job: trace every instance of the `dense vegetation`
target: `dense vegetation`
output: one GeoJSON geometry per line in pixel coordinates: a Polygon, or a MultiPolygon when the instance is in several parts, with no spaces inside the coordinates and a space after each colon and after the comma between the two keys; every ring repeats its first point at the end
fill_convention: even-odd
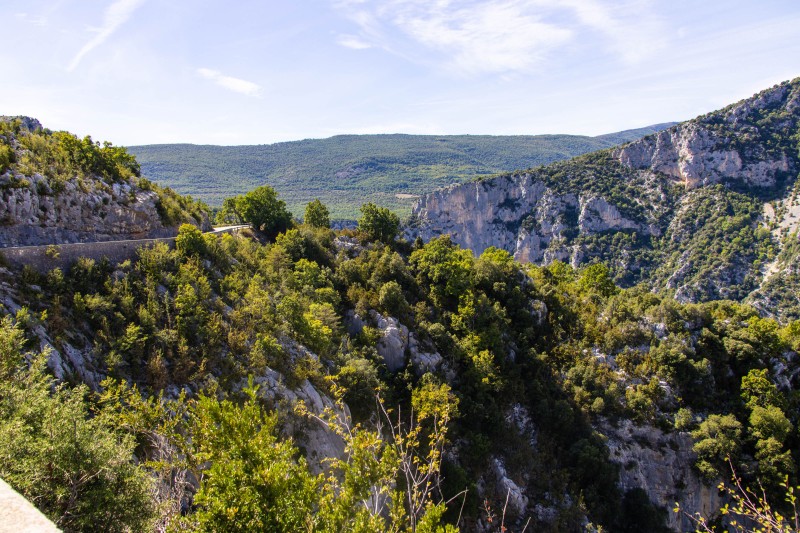
{"type": "Polygon", "coordinates": [[[188,196],[181,196],[168,187],[163,188],[142,177],[139,162],[125,148],[114,146],[109,142],[100,143],[87,136],[81,139],[68,132],[44,129],[37,121],[24,117],[0,117],[0,176],[0,189],[11,188],[26,188],[30,186],[29,178],[36,174],[44,176],[47,181],[40,184],[36,194],[57,194],[63,190],[68,181],[75,179],[82,190],[88,190],[88,182],[97,180],[105,186],[130,182],[142,190],[154,190],[158,195],[158,210],[164,224],[170,226],[191,220],[201,221],[208,211],[208,207],[188,196]]]}
{"type": "Polygon", "coordinates": [[[15,297],[27,306],[3,322],[4,376],[1,398],[0,457],[0,474],[68,529],[81,530],[62,500],[76,476],[30,477],[50,464],[80,477],[98,466],[105,474],[86,488],[79,484],[70,505],[107,511],[109,519],[134,527],[146,520],[188,529],[362,530],[401,529],[432,532],[434,523],[456,523],[462,499],[441,505],[467,489],[459,525],[468,530],[487,520],[486,507],[502,510],[504,496],[489,468],[497,459],[534,501],[549,502],[549,522],[508,511],[505,524],[520,528],[530,518],[537,529],[574,530],[584,515],[614,532],[645,524],[655,532],[664,516],[637,493],[621,494],[616,485],[617,469],[593,423],[631,418],[670,431],[691,431],[698,455],[697,472],[711,480],[725,472],[728,455],[751,483],[757,478],[773,491],[787,474],[795,481],[799,446],[795,362],[783,354],[800,351],[800,322],[783,326],[731,301],[686,305],[639,287],[620,291],[606,267],[596,263],[577,272],[558,261],[545,268],[515,263],[506,252],[491,248],[476,258],[444,237],[413,245],[365,232],[336,234],[325,228],[300,225],[264,245],[245,236],[202,236],[190,225],[183,228],[175,251],[162,245],[141,249],[138,260],[113,267],[102,262],[80,261],[68,272],[5,274],[7,280],[22,284],[15,297]],[[87,355],[86,365],[110,376],[96,396],[65,384],[53,394],[39,362],[30,367],[21,357],[20,331],[34,344],[43,330],[60,353],[70,346],[87,355]],[[400,372],[389,372],[377,349],[383,333],[377,327],[375,310],[406,325],[426,351],[441,354],[442,364],[427,374],[410,359],[400,372]],[[350,452],[320,475],[307,464],[286,434],[313,421],[322,416],[343,434],[350,452]],[[341,415],[296,411],[263,379],[280,371],[279,388],[310,385],[349,404],[358,431],[342,430],[341,415]],[[421,497],[402,472],[410,457],[432,457],[442,477],[421,497]],[[65,441],[47,427],[45,413],[68,409],[78,433],[65,441]],[[417,427],[402,419],[393,440],[373,395],[378,391],[386,409],[417,413],[417,427]],[[110,448],[84,464],[85,432],[94,434],[110,448]],[[515,410],[528,413],[536,441],[507,414],[515,410]],[[356,502],[370,501],[370,490],[384,490],[380,514],[356,502]],[[360,331],[352,329],[352,311],[367,323],[360,331]],[[72,446],[73,452],[40,454],[59,446],[72,446]],[[476,499],[479,479],[487,506],[476,499]],[[142,489],[156,495],[151,502],[141,498],[142,489]],[[115,505],[124,506],[128,515],[114,515],[115,505]],[[383,419],[383,441],[375,424],[383,419]]]}
{"type": "Polygon", "coordinates": [[[672,124],[659,125],[596,137],[562,135],[504,136],[343,135],[321,140],[309,140],[254,146],[147,145],[128,148],[141,164],[144,175],[183,194],[189,194],[214,206],[220,206],[225,198],[235,194],[242,194],[260,185],[269,184],[286,200],[289,210],[299,217],[305,204],[315,198],[321,199],[329,208],[334,219],[357,219],[360,205],[367,201],[390,208],[401,215],[408,215],[415,196],[454,183],[460,183],[480,176],[540,165],[637,139],[644,135],[667,127],[672,124]]]}
{"type": "MultiPolygon", "coordinates": [[[[774,259],[797,261],[796,234],[778,244],[759,217],[760,198],[735,184],[683,192],[657,174],[646,183],[603,151],[532,170],[552,190],[565,195],[586,191],[601,194],[631,220],[663,230],[646,238],[634,231],[590,235],[567,231],[555,245],[580,244],[585,262],[577,269],[557,260],[546,266],[520,265],[505,251],[490,247],[477,257],[445,236],[411,243],[400,238],[399,216],[376,202],[364,203],[356,230],[330,230],[332,210],[319,199],[305,205],[304,223],[295,222],[273,188],[263,185],[223,202],[219,221],[250,221],[255,228],[236,235],[204,235],[195,225],[182,225],[172,249],[164,243],[140,248],[137,259],[118,264],[82,258],[65,270],[0,269],[0,475],[66,530],[279,531],[577,531],[589,523],[603,531],[663,531],[667,510],[656,507],[642,488],[623,491],[618,483],[624,465],[610,456],[609,441],[631,422],[651,432],[689,439],[696,457],[691,476],[712,484],[727,477],[732,464],[746,485],[761,486],[777,511],[784,511],[784,487],[797,485],[800,454],[800,323],[788,312],[778,322],[731,298],[742,299],[757,283],[755,276],[730,276],[774,259]]],[[[0,152],[5,187],[13,187],[29,173],[44,173],[55,195],[60,180],[140,181],[137,163],[122,149],[36,128],[22,121],[5,121],[0,152]]],[[[796,146],[756,131],[772,150],[796,146]]],[[[196,204],[157,188],[178,207],[196,204]]],[[[576,226],[578,212],[567,209],[562,222],[576,226]]],[[[785,123],[767,112],[759,118],[765,125],[785,123]]]]}

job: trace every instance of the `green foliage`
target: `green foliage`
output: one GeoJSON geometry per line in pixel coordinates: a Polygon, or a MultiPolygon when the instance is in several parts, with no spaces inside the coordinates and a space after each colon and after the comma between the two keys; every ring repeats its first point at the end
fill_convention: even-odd
{"type": "Polygon", "coordinates": [[[30,176],[37,172],[49,177],[51,187],[57,192],[66,180],[76,177],[100,176],[107,182],[118,182],[140,176],[140,168],[134,156],[130,154],[122,147],[116,147],[108,142],[101,143],[95,142],[88,135],[82,139],[63,131],[52,133],[42,130],[35,132],[19,132],[16,137],[24,151],[22,156],[16,159],[20,173],[30,176]]]}
{"type": "Polygon", "coordinates": [[[431,240],[422,248],[411,253],[409,262],[416,273],[418,283],[429,291],[434,302],[441,305],[448,301],[457,298],[468,290],[472,282],[473,264],[474,260],[469,251],[460,249],[457,245],[452,242],[449,235],[444,235],[431,240]]]}
{"type": "MultiPolygon", "coordinates": [[[[113,427],[136,436],[136,454],[162,481],[172,467],[207,483],[202,509],[216,530],[229,518],[240,524],[280,519],[269,514],[282,505],[295,505],[286,518],[295,528],[327,531],[443,528],[442,519],[455,524],[464,488],[469,488],[459,526],[469,528],[481,511],[471,484],[492,477],[490,460],[501,460],[510,474],[526,471],[526,496],[544,502],[548,494],[566,494],[552,528],[578,530],[584,517],[609,529],[624,530],[636,521],[655,531],[662,516],[635,493],[624,495],[617,488],[618,471],[593,420],[628,418],[663,429],[693,430],[704,475],[719,473],[728,452],[773,489],[784,474],[796,475],[796,394],[775,387],[780,372],[789,377],[797,365],[788,352],[800,346],[800,326],[759,318],[754,308],[728,301],[686,305],[641,285],[622,290],[613,283],[614,270],[596,263],[577,271],[561,261],[545,267],[517,264],[508,252],[489,247],[477,259],[444,236],[425,244],[366,242],[365,234],[332,231],[303,224],[265,244],[243,235],[197,237],[195,229],[185,229],[175,251],[161,244],[140,250],[138,259],[116,266],[82,259],[68,274],[29,277],[42,288],[23,295],[32,310],[21,317],[31,336],[43,326],[52,339],[86,339],[86,363],[140,387],[135,395],[110,393],[103,412],[113,403],[135,406],[143,415],[97,416],[113,427]],[[343,419],[342,410],[300,421],[291,410],[291,392],[263,403],[239,392],[247,376],[266,376],[291,390],[311,384],[322,394],[346,400],[359,426],[343,419]],[[301,439],[321,419],[338,427],[349,451],[320,478],[309,474],[294,445],[281,448],[288,432],[301,439]],[[374,311],[395,318],[413,334],[414,350],[442,364],[423,367],[414,361],[397,373],[388,372],[376,348],[383,337],[374,311]],[[164,388],[189,390],[194,396],[180,409],[159,393],[164,388]],[[195,416],[200,395],[205,399],[206,437],[193,438],[195,416]],[[211,463],[194,455],[190,442],[202,443],[211,463]],[[442,456],[451,457],[446,482],[439,477],[442,456]],[[439,438],[444,418],[455,445],[439,438]],[[264,498],[285,499],[271,506],[253,503],[264,498]],[[159,441],[172,451],[156,460],[159,441]],[[413,483],[426,475],[432,489],[413,483]],[[312,486],[313,506],[302,499],[312,486]],[[386,399],[383,407],[374,400],[376,390],[386,399]],[[378,513],[364,501],[385,505],[378,513]],[[384,426],[380,435],[372,425],[378,419],[384,426]],[[440,502],[454,499],[445,513],[440,502]],[[535,445],[526,427],[535,428],[535,445]],[[274,473],[264,463],[280,466],[274,473]]],[[[500,510],[506,494],[494,494],[491,482],[485,486],[489,506],[500,510]]],[[[202,506],[186,496],[196,506],[184,520],[185,527],[197,527],[202,506]]],[[[161,515],[161,525],[174,520],[181,500],[169,495],[170,520],[161,515]]],[[[523,529],[525,517],[509,517],[511,528],[523,529]]]]}
{"type": "Polygon", "coordinates": [[[610,273],[608,267],[601,263],[595,263],[584,268],[578,281],[578,287],[584,291],[595,291],[604,297],[608,297],[614,294],[618,289],[610,277],[610,273]]]}
{"type": "Polygon", "coordinates": [[[56,385],[45,371],[46,352],[35,356],[29,368],[23,362],[21,348],[21,334],[5,317],[3,321],[0,342],[3,375],[0,384],[0,476],[32,502],[65,531],[84,531],[99,528],[109,531],[145,530],[154,519],[154,510],[151,499],[152,484],[147,474],[133,462],[134,442],[130,436],[118,433],[106,425],[101,418],[90,417],[84,398],[87,392],[86,385],[71,389],[64,385],[56,385]]]}
{"type": "Polygon", "coordinates": [[[10,146],[4,144],[0,144],[0,175],[6,172],[15,160],[15,154],[13,150],[10,146]]]}
{"type": "Polygon", "coordinates": [[[750,409],[757,407],[778,406],[784,405],[784,399],[778,391],[776,386],[768,378],[768,371],[765,369],[754,369],[749,371],[747,375],[742,378],[741,387],[741,396],[746,406],[750,409]]]}
{"type": "Polygon", "coordinates": [[[266,234],[268,238],[273,239],[280,233],[285,232],[292,224],[292,215],[286,208],[285,202],[279,199],[276,191],[271,187],[265,185],[256,188],[245,194],[234,198],[222,206],[224,211],[230,210],[242,222],[252,224],[254,228],[266,234]]]}
{"type": "Polygon", "coordinates": [[[400,221],[398,216],[386,208],[379,207],[372,203],[365,203],[361,208],[362,215],[358,222],[358,229],[370,240],[376,240],[388,244],[392,243],[398,234],[400,226],[400,221]]]}
{"type": "Polygon", "coordinates": [[[183,255],[188,256],[202,256],[206,248],[206,244],[201,231],[196,226],[189,224],[182,224],[179,229],[178,234],[175,240],[176,249],[183,255]]]}
{"type": "Polygon", "coordinates": [[[297,451],[290,440],[277,438],[277,418],[275,414],[267,415],[259,405],[253,387],[245,390],[248,400],[239,408],[228,400],[221,401],[205,396],[200,397],[193,412],[192,425],[193,445],[196,449],[195,458],[199,463],[209,462],[210,466],[206,471],[194,501],[199,508],[193,516],[200,531],[296,531],[308,528],[313,506],[318,496],[316,492],[319,481],[308,473],[304,460],[297,458],[297,451]]]}
{"type": "Polygon", "coordinates": [[[303,220],[304,223],[310,226],[318,228],[330,228],[330,214],[328,209],[318,198],[307,204],[303,220]]]}
{"type": "Polygon", "coordinates": [[[698,457],[696,465],[701,474],[708,480],[713,480],[719,478],[729,457],[734,457],[738,455],[741,444],[742,425],[733,415],[711,415],[699,425],[697,429],[691,433],[696,442],[693,448],[698,457]]]}

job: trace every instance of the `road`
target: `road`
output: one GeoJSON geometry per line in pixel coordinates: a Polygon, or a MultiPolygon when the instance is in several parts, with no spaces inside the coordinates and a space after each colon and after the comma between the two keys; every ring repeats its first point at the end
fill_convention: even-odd
{"type": "MultiPolygon", "coordinates": [[[[165,237],[134,239],[116,240],[96,241],[85,241],[73,243],[57,243],[56,245],[60,247],[65,247],[97,243],[135,243],[139,242],[144,243],[149,242],[160,241],[166,239],[175,238],[174,237],[165,237]]],[[[212,231],[204,232],[206,234],[217,234],[251,227],[247,224],[241,225],[230,225],[213,227],[212,231]]],[[[0,250],[20,250],[38,248],[44,246],[50,246],[54,244],[44,244],[40,245],[19,246],[5,247],[0,247],[0,250]]]]}

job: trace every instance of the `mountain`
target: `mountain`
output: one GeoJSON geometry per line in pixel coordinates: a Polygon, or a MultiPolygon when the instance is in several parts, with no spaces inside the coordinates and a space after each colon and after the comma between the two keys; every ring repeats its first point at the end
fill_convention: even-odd
{"type": "Polygon", "coordinates": [[[595,137],[563,135],[515,136],[460,135],[456,136],[386,135],[342,135],[320,140],[308,140],[253,146],[208,146],[184,144],[133,146],[128,148],[141,164],[143,174],[158,183],[216,206],[220,206],[224,198],[244,193],[260,185],[269,184],[277,190],[296,216],[301,216],[306,203],[318,197],[329,207],[335,219],[357,219],[360,205],[369,201],[391,208],[406,216],[416,196],[453,183],[459,183],[481,176],[552,162],[639,138],[670,125],[662,124],[645,128],[595,137]]]}
{"type": "Polygon", "coordinates": [[[644,282],[656,290],[668,290],[682,303],[726,299],[751,302],[765,313],[785,319],[800,317],[798,294],[798,170],[798,125],[800,121],[800,78],[781,84],[720,110],[671,127],[622,146],[591,153],[566,161],[455,186],[425,195],[414,205],[411,237],[420,236],[427,240],[439,234],[450,234],[454,241],[478,254],[491,245],[508,251],[521,261],[543,264],[563,260],[576,267],[599,260],[610,267],[618,283],[628,287],[644,282]]]}
{"type": "Polygon", "coordinates": [[[270,239],[252,229],[225,235],[200,233],[204,207],[138,177],[138,163],[123,149],[43,128],[31,120],[0,121],[0,190],[3,200],[0,242],[11,242],[25,226],[45,230],[47,258],[65,260],[36,269],[39,255],[0,261],[0,476],[66,531],[411,531],[543,531],[694,531],[693,515],[725,522],[721,508],[738,494],[717,490],[735,468],[744,486],[757,487],[777,512],[792,513],[782,481],[797,479],[800,460],[800,321],[790,320],[797,241],[777,239],[794,231],[798,83],[792,81],[724,110],[627,145],[520,173],[456,186],[423,198],[410,229],[428,241],[399,239],[392,215],[376,209],[374,224],[393,231],[340,230],[301,224],[270,239]],[[141,227],[180,227],[176,238],[142,242],[131,256],[107,257],[104,244],[72,244],[73,233],[47,232],[87,220],[103,238],[120,238],[114,216],[134,212],[141,227]],[[10,199],[29,198],[33,218],[19,218],[10,199]],[[436,234],[435,221],[449,224],[450,235],[436,234]],[[610,264],[585,262],[588,255],[610,264]],[[677,501],[685,514],[670,512],[677,501]]]}

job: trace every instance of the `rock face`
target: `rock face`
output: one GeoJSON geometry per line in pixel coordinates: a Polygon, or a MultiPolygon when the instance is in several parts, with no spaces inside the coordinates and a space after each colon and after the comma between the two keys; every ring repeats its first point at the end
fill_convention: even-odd
{"type": "Polygon", "coordinates": [[[626,218],[617,207],[600,195],[588,194],[577,195],[572,193],[559,194],[528,172],[443,189],[421,198],[414,208],[414,215],[420,224],[408,230],[409,237],[419,236],[426,241],[438,235],[450,234],[454,242],[479,254],[491,246],[509,251],[517,260],[525,262],[548,263],[556,259],[569,260],[577,256],[577,250],[566,245],[570,233],[589,234],[620,230],[634,230],[648,235],[659,230],[649,225],[626,218]]]}
{"type": "MultiPolygon", "coordinates": [[[[259,391],[262,396],[277,404],[284,403],[291,407],[298,402],[303,402],[311,415],[321,416],[325,410],[329,409],[336,413],[337,417],[344,422],[350,420],[350,413],[346,406],[342,411],[331,398],[319,392],[309,381],[305,380],[295,388],[291,388],[286,385],[282,375],[268,368],[264,375],[259,377],[254,380],[260,387],[259,391]]],[[[297,442],[305,451],[306,458],[313,473],[320,473],[324,468],[325,459],[337,457],[342,458],[345,453],[345,442],[335,432],[322,422],[317,420],[297,420],[294,416],[289,416],[285,419],[294,421],[287,431],[294,436],[297,442]]]]}
{"type": "Polygon", "coordinates": [[[689,189],[724,182],[739,181],[751,186],[760,187],[770,187],[775,185],[777,176],[790,170],[790,163],[786,154],[772,154],[760,150],[746,161],[727,139],[694,123],[688,123],[654,135],[614,151],[621,163],[635,169],[649,169],[677,179],[689,189]]]}
{"type": "Polygon", "coordinates": [[[728,183],[737,182],[756,187],[773,187],[781,175],[797,168],[789,155],[779,150],[772,150],[759,141],[770,128],[780,132],[796,123],[795,115],[800,104],[800,94],[794,84],[783,84],[725,109],[711,120],[700,119],[681,124],[615,150],[615,154],[623,164],[635,169],[649,169],[674,177],[690,188],[723,182],[728,183]],[[761,126],[753,124],[753,118],[773,109],[782,109],[787,114],[773,124],[761,126]],[[747,144],[743,146],[742,136],[747,144]],[[729,134],[735,132],[736,137],[729,134]]]}
{"type": "Polygon", "coordinates": [[[706,517],[724,505],[715,484],[711,485],[704,484],[690,467],[694,462],[696,457],[692,450],[691,436],[687,433],[666,434],[653,426],[637,426],[629,420],[622,420],[617,428],[605,423],[599,428],[606,436],[611,459],[620,466],[619,486],[623,493],[637,488],[643,489],[654,504],[667,510],[667,526],[676,531],[693,531],[695,526],[687,517],[672,512],[675,502],[690,513],[699,512],[706,517]]]}
{"type": "Polygon", "coordinates": [[[405,236],[427,240],[448,233],[454,242],[478,255],[491,246],[507,250],[519,261],[546,265],[558,259],[576,266],[598,260],[610,266],[618,283],[628,287],[645,281],[655,288],[674,290],[679,300],[687,302],[714,299],[743,300],[779,269],[791,267],[792,260],[775,261],[768,250],[787,247],[786,229],[791,227],[795,208],[800,161],[794,136],[800,126],[800,79],[774,87],[729,107],[658,132],[627,145],[530,170],[448,188],[423,196],[416,204],[405,236]],[[756,253],[757,242],[737,250],[733,233],[753,231],[749,241],[760,240],[763,244],[756,253]],[[773,230],[772,244],[756,231],[759,225],[771,230],[776,224],[785,231],[780,235],[773,230]],[[723,257],[721,261],[709,260],[708,249],[723,257]],[[713,214],[716,227],[703,227],[713,214]],[[762,268],[767,261],[773,261],[770,268],[762,268]]]}
{"type": "Polygon", "coordinates": [[[381,338],[376,347],[378,353],[383,359],[389,371],[394,372],[401,370],[405,366],[406,356],[406,350],[409,344],[409,331],[407,327],[399,323],[398,320],[392,317],[385,317],[376,311],[372,310],[370,316],[382,334],[381,338]]]}
{"type": "Polygon", "coordinates": [[[0,480],[0,533],[16,533],[25,532],[56,533],[60,531],[53,523],[32,504],[1,479],[0,480]]]}
{"type": "Polygon", "coordinates": [[[55,192],[51,189],[46,178],[39,174],[21,179],[7,175],[0,176],[0,246],[23,246],[56,243],[132,239],[170,236],[176,234],[176,228],[164,227],[157,209],[158,197],[156,192],[143,190],[130,183],[117,183],[110,185],[98,180],[85,180],[73,179],[66,182],[63,190],[55,192]]]}

